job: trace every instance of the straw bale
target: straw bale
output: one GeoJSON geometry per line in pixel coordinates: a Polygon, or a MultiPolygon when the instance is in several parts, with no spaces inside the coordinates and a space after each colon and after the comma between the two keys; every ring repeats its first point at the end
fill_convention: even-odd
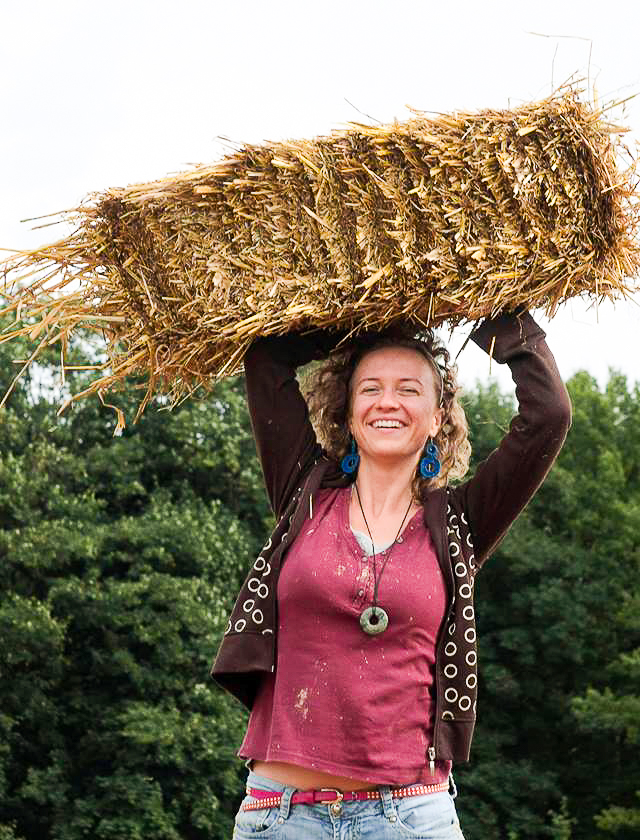
{"type": "Polygon", "coordinates": [[[244,353],[254,337],[321,325],[359,332],[403,319],[425,326],[470,321],[523,305],[551,313],[568,298],[585,294],[598,300],[626,295],[639,264],[634,165],[620,172],[616,152],[621,131],[570,88],[542,101],[511,109],[433,116],[418,111],[409,121],[377,126],[355,125],[316,139],[246,146],[227,159],[160,180],[102,192],[65,216],[76,224],[74,233],[48,247],[15,255],[5,266],[5,293],[22,320],[4,339],[27,333],[44,346],[82,327],[104,335],[110,364],[83,394],[109,391],[134,373],[147,375],[149,388],[140,410],[154,393],[164,391],[177,401],[201,385],[240,370],[244,353]]]}

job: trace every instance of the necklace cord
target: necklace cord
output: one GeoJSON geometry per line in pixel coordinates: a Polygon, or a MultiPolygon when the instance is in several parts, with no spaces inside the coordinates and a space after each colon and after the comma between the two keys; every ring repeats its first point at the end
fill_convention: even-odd
{"type": "Polygon", "coordinates": [[[398,539],[413,503],[413,498],[411,498],[409,504],[401,522],[400,526],[392,543],[388,550],[388,553],[381,568],[379,577],[377,574],[375,546],[372,535],[363,507],[358,489],[357,482],[354,482],[358,502],[362,515],[371,543],[373,551],[374,592],[373,597],[373,612],[376,616],[377,599],[379,584],[383,573],[391,554],[391,552],[398,539]]]}

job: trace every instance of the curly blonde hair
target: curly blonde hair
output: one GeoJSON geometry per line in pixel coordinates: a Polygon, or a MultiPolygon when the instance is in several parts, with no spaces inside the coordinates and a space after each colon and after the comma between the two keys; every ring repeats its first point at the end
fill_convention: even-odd
{"type": "Polygon", "coordinates": [[[465,413],[457,397],[459,390],[456,379],[456,367],[451,364],[448,351],[430,331],[417,333],[409,328],[396,327],[377,333],[367,333],[339,346],[327,359],[309,372],[302,383],[312,422],[319,439],[329,456],[339,461],[347,453],[350,443],[349,418],[351,402],[351,380],[358,363],[369,353],[385,347],[400,347],[415,350],[429,362],[433,371],[436,402],[444,409],[442,425],[434,440],[438,450],[441,469],[436,478],[424,479],[418,471],[412,489],[417,500],[424,501],[429,490],[446,485],[450,479],[460,479],[467,473],[471,450],[465,413]]]}

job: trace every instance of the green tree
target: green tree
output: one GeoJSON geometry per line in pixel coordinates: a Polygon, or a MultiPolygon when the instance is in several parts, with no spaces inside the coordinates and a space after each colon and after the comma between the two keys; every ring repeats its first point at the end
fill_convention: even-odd
{"type": "Polygon", "coordinates": [[[590,687],[583,696],[574,699],[572,707],[583,731],[599,739],[603,736],[607,739],[609,753],[614,753],[617,763],[619,783],[611,803],[595,817],[595,824],[607,835],[624,840],[640,836],[640,761],[638,757],[640,745],[640,596],[636,593],[627,594],[616,617],[623,646],[628,647],[628,652],[620,653],[616,659],[608,665],[599,683],[603,688],[590,687]]]}
{"type": "MultiPolygon", "coordinates": [[[[478,579],[476,594],[480,645],[479,722],[470,765],[459,769],[462,821],[469,839],[560,837],[594,838],[594,817],[628,787],[618,756],[603,736],[588,735],[575,724],[573,699],[593,685],[606,685],[608,664],[627,648],[614,616],[626,592],[631,591],[637,579],[640,520],[638,421],[640,409],[639,389],[630,392],[624,378],[613,374],[603,393],[588,374],[577,374],[568,384],[574,408],[574,424],[556,466],[478,579]]],[[[495,388],[479,388],[471,396],[469,414],[476,456],[483,457],[500,439],[512,410],[495,388]]]]}
{"type": "MultiPolygon", "coordinates": [[[[51,397],[58,387],[53,358],[18,385],[0,419],[0,840],[79,840],[89,835],[102,839],[196,840],[228,837],[242,790],[243,767],[235,755],[247,717],[238,705],[212,685],[207,674],[234,595],[271,522],[251,438],[241,381],[224,382],[206,399],[191,399],[170,413],[150,406],[138,425],[113,438],[114,415],[96,400],[80,401],[58,419],[51,397]]],[[[574,406],[574,425],[556,467],[478,579],[477,601],[480,644],[479,722],[470,765],[456,768],[461,816],[467,840],[593,840],[595,832],[622,840],[637,834],[637,791],[638,605],[632,596],[638,575],[640,519],[640,393],[614,374],[604,391],[585,373],[568,383],[574,406]]],[[[510,423],[514,402],[495,386],[475,388],[466,402],[476,462],[492,450],[510,423]]],[[[23,349],[0,344],[0,392],[5,393],[23,349]]],[[[114,398],[132,417],[135,393],[114,398]]],[[[87,379],[79,375],[66,385],[70,392],[82,388],[87,379]]]]}
{"type": "MultiPolygon", "coordinates": [[[[235,756],[246,718],[240,706],[214,687],[207,674],[243,570],[260,546],[269,517],[239,380],[220,384],[212,397],[191,400],[172,412],[149,409],[136,427],[128,427],[121,437],[113,438],[114,416],[97,401],[84,400],[56,419],[45,376],[26,376],[0,416],[2,459],[0,466],[0,718],[0,838],[75,840],[80,837],[185,840],[230,836],[233,817],[243,790],[242,765],[235,756]]],[[[12,376],[15,347],[0,346],[0,389],[3,393],[12,376]]],[[[135,399],[122,395],[118,402],[132,418],[135,399]]],[[[77,391],[85,382],[78,379],[69,385],[77,391]]]]}

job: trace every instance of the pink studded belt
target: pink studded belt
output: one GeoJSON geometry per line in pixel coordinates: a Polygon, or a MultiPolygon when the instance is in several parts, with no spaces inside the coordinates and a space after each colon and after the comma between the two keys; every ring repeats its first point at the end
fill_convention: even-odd
{"type": "MultiPolygon", "coordinates": [[[[302,804],[313,805],[317,804],[334,805],[342,802],[379,800],[381,796],[378,790],[362,790],[347,792],[343,792],[336,789],[328,788],[319,790],[299,791],[291,797],[291,805],[302,804]]],[[[242,805],[241,809],[245,811],[270,808],[279,806],[282,798],[282,793],[251,788],[247,788],[247,794],[258,801],[242,805]]],[[[392,798],[400,798],[430,794],[449,790],[449,782],[429,785],[419,785],[391,789],[392,798]]]]}

